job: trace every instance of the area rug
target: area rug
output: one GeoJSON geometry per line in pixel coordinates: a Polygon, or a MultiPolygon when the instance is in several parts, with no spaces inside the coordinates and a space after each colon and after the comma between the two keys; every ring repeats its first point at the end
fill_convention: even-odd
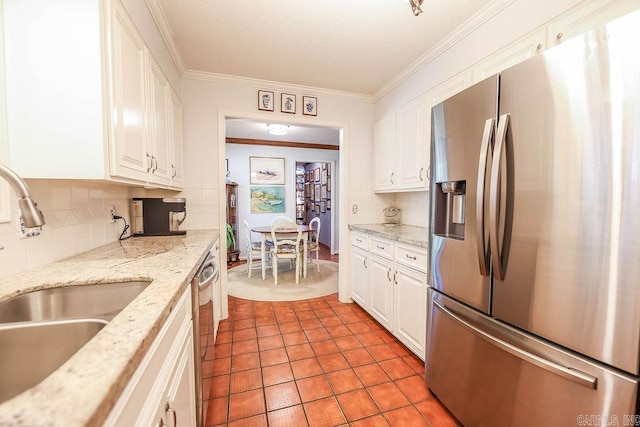
{"type": "Polygon", "coordinates": [[[338,292],[338,263],[320,260],[320,273],[314,262],[307,265],[307,278],[301,276],[296,286],[295,279],[295,268],[289,269],[288,261],[278,264],[278,286],[274,285],[273,277],[271,271],[267,270],[266,279],[262,281],[260,269],[254,269],[251,278],[247,278],[247,265],[243,264],[228,270],[228,294],[234,297],[257,301],[291,301],[315,298],[338,292]]]}

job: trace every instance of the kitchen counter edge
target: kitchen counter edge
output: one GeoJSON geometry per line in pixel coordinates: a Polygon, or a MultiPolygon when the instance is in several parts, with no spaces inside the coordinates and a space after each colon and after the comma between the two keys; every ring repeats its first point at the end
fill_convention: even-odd
{"type": "Polygon", "coordinates": [[[428,228],[424,227],[408,225],[400,225],[390,226],[383,224],[349,224],[348,226],[349,230],[363,233],[399,242],[428,249],[428,228]]]}
{"type": "Polygon", "coordinates": [[[185,236],[135,237],[109,244],[72,257],[0,279],[0,301],[34,290],[56,287],[115,282],[149,280],[149,286],[115,317],[91,340],[44,381],[14,398],[0,404],[0,426],[85,426],[102,425],[130,380],[179,299],[188,287],[206,253],[219,238],[219,230],[189,230],[185,236]]]}

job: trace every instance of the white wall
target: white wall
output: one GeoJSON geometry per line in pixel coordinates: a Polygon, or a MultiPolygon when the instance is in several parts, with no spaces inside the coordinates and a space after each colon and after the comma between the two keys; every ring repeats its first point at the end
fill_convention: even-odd
{"type": "MultiPolygon", "coordinates": [[[[256,81],[255,85],[246,81],[215,81],[184,79],[182,86],[185,156],[185,194],[190,211],[198,211],[196,217],[190,215],[185,223],[188,228],[212,227],[219,228],[224,224],[225,144],[224,125],[226,117],[247,118],[261,120],[271,120],[285,123],[324,126],[342,130],[340,153],[341,159],[339,173],[345,189],[339,196],[340,216],[336,223],[340,225],[340,248],[344,247],[347,223],[380,222],[383,198],[374,196],[372,190],[372,166],[373,103],[364,97],[343,95],[330,92],[273,83],[256,81]],[[258,112],[257,93],[259,89],[275,90],[276,96],[284,90],[301,98],[304,94],[318,97],[318,117],[303,116],[300,112],[294,115],[275,112],[267,113],[258,112]],[[208,199],[217,198],[218,204],[199,203],[206,193],[208,199]],[[359,205],[358,213],[352,213],[350,206],[359,205]]],[[[348,270],[341,259],[341,283],[347,283],[348,270]]],[[[341,298],[348,299],[346,290],[340,289],[341,298]]],[[[222,270],[222,283],[226,285],[226,271],[222,270]]]]}

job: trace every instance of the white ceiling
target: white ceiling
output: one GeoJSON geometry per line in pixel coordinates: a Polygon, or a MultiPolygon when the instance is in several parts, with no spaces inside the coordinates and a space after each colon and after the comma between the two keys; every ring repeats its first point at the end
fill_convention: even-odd
{"type": "Polygon", "coordinates": [[[160,14],[161,29],[180,71],[184,74],[192,72],[235,76],[373,96],[377,92],[490,2],[489,0],[424,0],[422,15],[414,16],[407,0],[253,0],[249,2],[234,0],[149,0],[160,14]]]}

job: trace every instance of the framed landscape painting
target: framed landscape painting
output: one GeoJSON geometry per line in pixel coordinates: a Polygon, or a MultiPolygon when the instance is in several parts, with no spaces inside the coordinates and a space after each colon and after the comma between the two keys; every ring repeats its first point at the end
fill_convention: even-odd
{"type": "Polygon", "coordinates": [[[255,157],[250,157],[250,185],[285,185],[285,179],[284,170],[285,168],[285,158],[255,157]]]}
{"type": "Polygon", "coordinates": [[[251,214],[271,213],[285,213],[286,209],[285,202],[285,186],[250,186],[250,198],[251,214]]]}

